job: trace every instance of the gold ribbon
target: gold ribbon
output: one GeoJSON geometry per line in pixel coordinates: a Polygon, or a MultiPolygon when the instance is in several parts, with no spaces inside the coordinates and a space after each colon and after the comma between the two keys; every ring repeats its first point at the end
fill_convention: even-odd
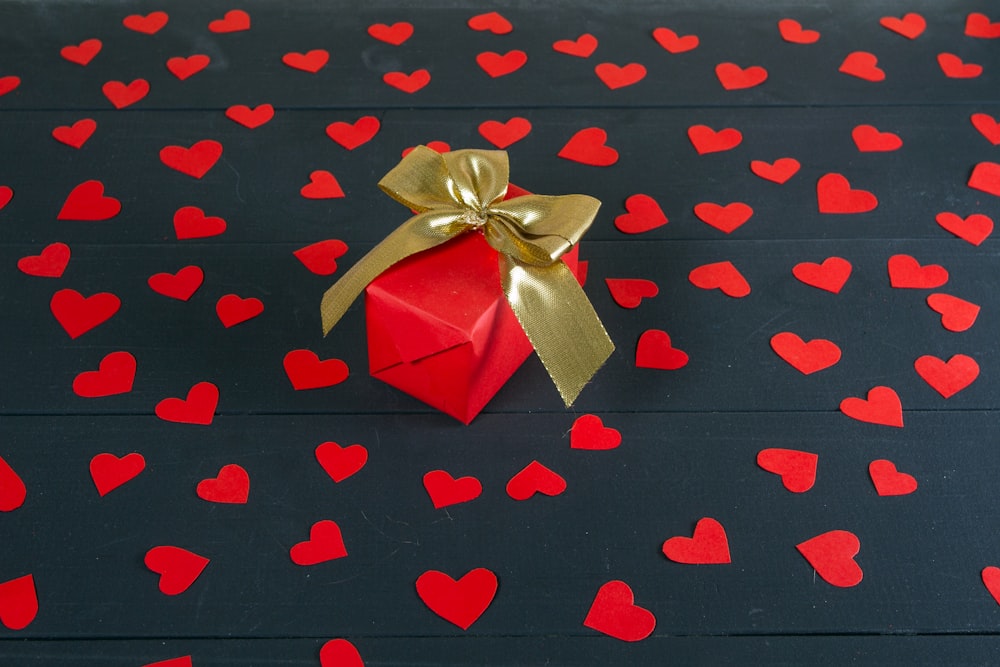
{"type": "Polygon", "coordinates": [[[615,348],[580,285],[560,257],[572,248],[592,223],[601,202],[586,195],[543,196],[529,195],[503,201],[508,187],[509,164],[506,151],[462,150],[441,154],[419,145],[378,183],[386,194],[416,212],[352,267],[324,295],[320,306],[325,336],[372,280],[404,257],[432,248],[464,232],[481,231],[489,244],[498,251],[502,291],[568,408],[615,348]]]}

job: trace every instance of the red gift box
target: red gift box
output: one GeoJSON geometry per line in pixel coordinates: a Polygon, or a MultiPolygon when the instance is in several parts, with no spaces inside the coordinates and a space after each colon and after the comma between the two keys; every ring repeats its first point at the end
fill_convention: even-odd
{"type": "MultiPolygon", "coordinates": [[[[370,374],[467,424],[475,417],[534,350],[503,293],[497,253],[476,230],[396,263],[367,286],[365,303],[370,374]]],[[[580,281],[577,246],[561,258],[580,281]]],[[[507,198],[529,194],[514,186],[508,187],[507,198]]]]}

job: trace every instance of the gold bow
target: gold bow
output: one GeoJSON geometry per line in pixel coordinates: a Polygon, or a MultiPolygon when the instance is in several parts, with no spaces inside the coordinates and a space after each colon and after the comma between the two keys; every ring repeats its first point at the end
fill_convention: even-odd
{"type": "Polygon", "coordinates": [[[419,145],[378,183],[386,194],[416,212],[352,267],[324,295],[320,306],[325,336],[372,280],[404,257],[432,248],[462,233],[478,230],[499,254],[502,291],[568,408],[615,348],[580,285],[560,257],[575,245],[596,216],[600,201],[585,195],[546,196],[530,195],[504,200],[508,185],[508,157],[505,151],[461,150],[441,154],[419,145]]]}

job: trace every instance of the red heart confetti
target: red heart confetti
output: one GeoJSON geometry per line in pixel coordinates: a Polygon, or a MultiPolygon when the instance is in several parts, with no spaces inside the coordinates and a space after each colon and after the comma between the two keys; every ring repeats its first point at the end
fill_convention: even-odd
{"type": "Polygon", "coordinates": [[[842,413],[853,419],[868,423],[903,428],[903,415],[901,403],[897,393],[892,388],[885,386],[875,386],[868,393],[866,399],[854,397],[849,397],[842,400],[839,407],[842,413]]]}
{"type": "Polygon", "coordinates": [[[803,493],[808,491],[815,485],[818,460],[818,454],[797,450],[778,448],[769,448],[759,451],[756,459],[757,465],[766,471],[780,476],[783,486],[789,491],[795,493],[803,493]]]}
{"type": "Polygon", "coordinates": [[[931,264],[922,265],[912,256],[904,254],[896,254],[889,258],[887,265],[890,283],[893,288],[909,288],[918,289],[939,287],[947,282],[949,277],[948,271],[943,266],[931,264]]]}
{"type": "Polygon", "coordinates": [[[169,145],[160,150],[159,155],[162,162],[167,166],[186,175],[199,179],[203,177],[216,163],[224,152],[221,144],[214,140],[199,140],[189,148],[181,146],[169,145]]]}
{"type": "Polygon", "coordinates": [[[556,496],[562,494],[567,488],[566,480],[549,468],[534,460],[511,478],[506,486],[506,493],[515,500],[522,501],[526,500],[538,493],[548,496],[556,496]]]}
{"type": "Polygon", "coordinates": [[[699,266],[689,272],[689,281],[697,287],[708,290],[718,289],[728,296],[735,298],[741,298],[750,294],[751,290],[750,285],[736,267],[729,261],[723,261],[699,266]]]}
{"type": "Polygon", "coordinates": [[[86,398],[93,398],[104,397],[126,393],[132,390],[136,372],[137,363],[135,357],[127,351],[116,351],[108,354],[100,361],[98,370],[81,372],[74,380],[72,387],[74,393],[78,396],[86,398]]]}
{"type": "Polygon", "coordinates": [[[397,22],[391,25],[379,23],[370,25],[367,30],[368,34],[375,39],[395,46],[399,46],[405,42],[413,35],[414,29],[413,25],[408,22],[397,22]]]}
{"type": "Polygon", "coordinates": [[[668,219],[657,202],[650,196],[643,194],[636,194],[627,198],[625,202],[625,209],[629,212],[617,216],[614,223],[616,228],[623,233],[633,234],[644,233],[668,223],[668,219]]]}
{"type": "Polygon", "coordinates": [[[186,591],[198,578],[209,563],[209,559],[188,550],[174,546],[158,546],[150,549],[146,554],[144,560],[145,565],[151,572],[160,575],[158,587],[161,592],[166,595],[178,595],[186,591]]]}
{"type": "Polygon", "coordinates": [[[380,130],[381,124],[378,118],[374,116],[364,116],[352,123],[337,121],[326,126],[326,133],[328,137],[346,149],[351,150],[370,141],[380,130]]]}
{"type": "Polygon", "coordinates": [[[751,66],[744,68],[734,63],[726,62],[716,65],[715,72],[717,77],[724,89],[729,90],[737,90],[755,87],[766,81],[768,76],[767,70],[760,66],[751,66]]]}
{"type": "Polygon", "coordinates": [[[197,54],[187,57],[172,57],[167,60],[166,65],[167,69],[177,78],[183,81],[203,70],[210,64],[210,60],[209,56],[202,54],[197,54]]]}
{"type": "Polygon", "coordinates": [[[937,57],[937,61],[941,70],[948,78],[963,79],[975,78],[981,75],[983,71],[983,67],[978,64],[964,62],[959,56],[949,53],[940,53],[937,57]]]}
{"type": "Polygon", "coordinates": [[[418,69],[409,74],[397,71],[387,73],[383,75],[383,82],[392,87],[410,94],[414,93],[425,87],[430,82],[431,78],[430,73],[425,69],[418,69]]]}
{"type": "Polygon", "coordinates": [[[948,212],[941,212],[935,217],[936,222],[944,229],[977,247],[992,233],[994,226],[993,220],[988,216],[981,214],[974,214],[964,218],[954,213],[948,212]]]}
{"type": "Polygon", "coordinates": [[[227,294],[219,298],[216,304],[216,312],[219,319],[225,328],[230,328],[259,316],[264,310],[264,305],[259,299],[252,297],[244,298],[234,294],[227,294]]]}
{"type": "Polygon", "coordinates": [[[864,152],[885,152],[897,150],[902,146],[902,139],[896,134],[889,132],[883,132],[871,125],[857,125],[852,132],[852,138],[859,151],[864,152]]]}
{"type": "Polygon", "coordinates": [[[236,464],[227,464],[222,467],[216,477],[202,480],[197,484],[196,493],[200,499],[210,502],[228,504],[244,504],[248,502],[250,482],[248,473],[244,468],[236,464]]]}
{"type": "Polygon", "coordinates": [[[487,31],[499,35],[508,34],[513,31],[513,26],[510,21],[495,11],[474,16],[468,20],[467,24],[470,29],[477,31],[487,31]]]}
{"type": "Polygon", "coordinates": [[[0,77],[0,96],[8,94],[20,86],[21,80],[18,76],[8,75],[6,76],[0,77]]]}
{"type": "Polygon", "coordinates": [[[669,560],[679,563],[688,564],[726,564],[731,563],[731,558],[727,536],[723,527],[717,520],[705,516],[696,523],[692,537],[677,536],[667,539],[662,546],[662,551],[669,560]]]}
{"type": "Polygon", "coordinates": [[[906,14],[901,18],[890,16],[882,17],[879,22],[885,28],[900,35],[912,40],[920,36],[926,30],[926,20],[919,14],[911,12],[906,14]]]}
{"type": "Polygon", "coordinates": [[[724,205],[708,202],[702,202],[694,206],[694,213],[699,219],[713,227],[728,234],[741,226],[748,221],[753,214],[753,209],[747,204],[740,202],[734,202],[724,205]]]}
{"type": "Polygon", "coordinates": [[[751,161],[750,166],[751,171],[759,177],[782,185],[798,172],[801,166],[798,160],[789,157],[776,159],[772,164],[761,160],[755,160],[751,161]]]}
{"type": "Polygon", "coordinates": [[[475,59],[477,63],[490,77],[495,78],[510,74],[522,68],[527,63],[527,55],[524,51],[518,50],[512,50],[504,54],[500,54],[495,52],[482,52],[477,55],[475,59]]]}
{"type": "Polygon", "coordinates": [[[571,449],[590,450],[607,450],[614,449],[620,446],[622,438],[621,433],[616,429],[606,426],[598,415],[584,414],[575,420],[570,432],[570,445],[571,449]]]}
{"type": "Polygon", "coordinates": [[[730,150],[739,145],[742,141],[743,137],[741,132],[734,128],[727,128],[717,131],[706,125],[694,125],[689,127],[687,133],[690,141],[699,155],[730,150]]]}
{"type": "Polygon", "coordinates": [[[329,52],[324,49],[314,49],[304,53],[298,52],[288,52],[282,56],[282,62],[287,66],[294,69],[314,74],[323,68],[329,62],[329,52]]]}
{"type": "Polygon", "coordinates": [[[309,540],[298,543],[292,546],[289,553],[292,561],[296,564],[302,566],[309,566],[345,557],[348,555],[339,525],[331,520],[321,520],[311,526],[309,540]]]}
{"type": "Polygon", "coordinates": [[[888,460],[880,459],[872,461],[869,465],[869,474],[878,495],[883,496],[892,496],[907,495],[913,493],[918,487],[917,479],[906,473],[899,472],[895,464],[888,460]]]}
{"type": "Polygon", "coordinates": [[[92,38],[83,41],[76,45],[68,45],[61,48],[60,53],[61,57],[68,61],[81,66],[86,66],[99,54],[103,47],[103,43],[100,39],[92,38]]]}
{"type": "Polygon", "coordinates": [[[977,362],[973,358],[963,354],[956,354],[946,362],[941,359],[931,355],[924,355],[915,360],[914,367],[917,373],[933,388],[946,399],[951,397],[971,384],[979,376],[980,368],[977,362]]]}
{"type": "Polygon", "coordinates": [[[38,609],[38,600],[33,575],[29,574],[0,583],[0,623],[11,630],[21,630],[30,625],[37,615],[38,609]]]}
{"type": "Polygon", "coordinates": [[[337,271],[337,259],[347,252],[348,247],[344,242],[334,239],[329,239],[312,244],[296,250],[293,254],[308,270],[317,275],[331,275],[337,271]]]}
{"type": "Polygon", "coordinates": [[[368,459],[368,451],[363,445],[355,444],[345,447],[340,446],[336,442],[328,441],[320,444],[315,450],[315,457],[320,465],[333,481],[338,483],[352,476],[364,467],[368,459]]]}
{"type": "Polygon", "coordinates": [[[928,296],[926,300],[929,307],[940,314],[942,326],[949,331],[960,332],[968,330],[975,322],[980,311],[980,306],[971,302],[943,293],[936,293],[928,296]]]}
{"type": "Polygon", "coordinates": [[[64,144],[78,149],[82,147],[93,134],[97,127],[97,122],[89,118],[85,118],[75,122],[70,126],[60,126],[55,128],[52,132],[52,136],[58,141],[64,144]]]}
{"type": "Polygon", "coordinates": [[[825,339],[814,339],[806,342],[796,334],[791,332],[781,332],[771,337],[770,344],[775,353],[790,365],[806,375],[828,368],[836,364],[841,359],[841,349],[834,343],[825,339]]]}
{"type": "Polygon", "coordinates": [[[637,308],[640,304],[643,298],[655,297],[660,292],[655,282],[644,279],[619,279],[607,278],[605,282],[612,297],[619,306],[630,309],[637,308]]]}
{"type": "Polygon", "coordinates": [[[838,173],[827,173],[818,179],[816,188],[817,192],[818,208],[821,213],[838,214],[851,214],[872,211],[878,206],[878,200],[873,193],[859,189],[852,189],[850,184],[846,177],[838,173]]]}
{"type": "Polygon", "coordinates": [[[364,663],[358,650],[351,642],[345,639],[339,638],[328,641],[321,647],[319,656],[321,667],[364,667],[364,663]]]}
{"type": "Polygon", "coordinates": [[[687,353],[673,346],[670,337],[665,331],[654,329],[643,331],[636,346],[635,363],[637,368],[646,368],[662,370],[676,370],[686,366],[689,360],[687,353]]]}
{"type": "Polygon", "coordinates": [[[595,66],[595,73],[598,77],[609,89],[613,90],[633,85],[646,77],[647,72],[646,67],[639,63],[629,63],[623,66],[612,63],[601,63],[595,66]]]}
{"type": "Polygon", "coordinates": [[[144,79],[136,79],[126,84],[123,81],[113,80],[106,82],[102,87],[102,92],[108,101],[117,109],[122,109],[132,105],[140,101],[147,96],[150,90],[150,84],[144,79]]]}
{"type": "Polygon", "coordinates": [[[985,586],[995,601],[1000,605],[1000,568],[993,566],[986,566],[981,573],[981,578],[985,586]]]}
{"type": "Polygon", "coordinates": [[[671,29],[664,27],[659,27],[652,30],[652,35],[655,41],[663,48],[667,51],[673,54],[677,54],[690,51],[698,47],[700,42],[699,37],[693,34],[681,36],[671,29]]]}
{"type": "Polygon", "coordinates": [[[431,470],[423,476],[423,485],[435,509],[439,509],[453,505],[471,501],[480,496],[482,492],[482,484],[477,478],[470,476],[455,478],[445,470],[431,470]]]}
{"type": "Polygon", "coordinates": [[[13,190],[8,186],[0,186],[0,211],[4,208],[9,204],[13,197],[13,190]]]}
{"type": "Polygon", "coordinates": [[[131,30],[145,34],[152,35],[158,32],[167,24],[169,17],[167,13],[163,11],[154,11],[146,15],[141,15],[137,14],[126,16],[122,22],[125,27],[131,30]]]}
{"type": "Polygon", "coordinates": [[[116,295],[106,292],[97,293],[85,298],[79,291],[71,289],[63,289],[56,292],[50,300],[50,309],[56,319],[70,337],[75,339],[110,319],[120,309],[121,301],[116,295]]]}
{"type": "Polygon", "coordinates": [[[840,65],[839,70],[842,73],[872,82],[878,82],[883,81],[886,77],[885,72],[877,66],[878,61],[877,57],[869,52],[860,51],[856,51],[849,54],[840,65]]]}
{"type": "Polygon", "coordinates": [[[854,559],[860,550],[860,542],[856,535],[848,531],[834,530],[819,535],[797,545],[798,550],[824,581],[838,587],[851,587],[860,583],[863,577],[863,571],[854,559]]]}
{"type": "Polygon", "coordinates": [[[17,263],[18,269],[28,275],[37,277],[58,278],[62,276],[67,266],[71,256],[71,251],[68,245],[60,242],[55,242],[45,247],[39,255],[31,255],[20,258],[17,263]]]}
{"type": "Polygon", "coordinates": [[[852,265],[845,259],[836,256],[825,259],[822,263],[804,262],[795,265],[792,270],[794,277],[804,284],[836,294],[842,289],[852,272],[852,265]]]}
{"type": "Polygon", "coordinates": [[[210,32],[218,34],[225,34],[249,30],[251,26],[251,22],[249,14],[245,11],[240,9],[234,9],[226,12],[222,19],[216,19],[209,22],[208,27],[210,32]]]}
{"type": "Polygon", "coordinates": [[[143,456],[137,452],[133,452],[121,457],[108,453],[101,453],[94,456],[90,461],[89,468],[92,480],[100,496],[104,496],[135,478],[146,468],[146,462],[143,456]]]}
{"type": "Polygon", "coordinates": [[[975,189],[1000,197],[1000,164],[989,162],[979,162],[973,169],[968,182],[969,187],[975,189]]]}
{"type": "Polygon", "coordinates": [[[27,493],[26,487],[22,479],[3,457],[0,457],[0,512],[10,512],[22,506],[25,501],[27,493]]]}
{"type": "Polygon", "coordinates": [[[970,118],[972,124],[992,145],[1000,145],[1000,123],[990,115],[985,113],[973,113],[970,118]]]}
{"type": "Polygon", "coordinates": [[[227,228],[226,221],[220,217],[206,216],[202,209],[192,206],[186,206],[177,210],[173,217],[173,222],[176,238],[180,240],[190,239],[205,238],[222,234],[227,228]]]}
{"type": "Polygon", "coordinates": [[[192,386],[184,399],[172,397],[161,400],[156,406],[155,413],[160,419],[170,422],[200,425],[211,425],[219,399],[219,391],[216,385],[205,381],[201,381],[192,386]]]}
{"type": "Polygon", "coordinates": [[[527,136],[532,128],[530,121],[521,117],[514,117],[503,123],[495,120],[487,120],[480,124],[478,128],[479,134],[499,149],[503,150],[527,136]]]}
{"type": "Polygon", "coordinates": [[[982,13],[976,12],[972,12],[967,15],[964,34],[971,37],[989,39],[1000,38],[1000,21],[996,22],[992,22],[988,16],[982,13]]]}
{"type": "Polygon", "coordinates": [[[654,631],[656,623],[655,616],[648,610],[634,604],[634,592],[624,581],[614,580],[601,585],[582,625],[622,641],[636,642],[646,638],[654,631]]]}
{"type": "Polygon", "coordinates": [[[800,22],[793,19],[785,18],[778,21],[779,33],[784,41],[796,44],[811,44],[817,42],[821,36],[818,31],[810,29],[804,29],[800,22]]]}
{"type": "Polygon", "coordinates": [[[434,570],[429,570],[420,575],[415,583],[417,594],[426,606],[437,615],[460,628],[466,630],[479,619],[491,604],[497,592],[498,580],[493,572],[485,568],[475,568],[457,580],[442,572],[434,570]]]}
{"type": "Polygon", "coordinates": [[[593,54],[598,46],[598,39],[589,33],[584,33],[575,40],[558,40],[553,43],[553,49],[557,52],[582,58],[586,58],[593,54]]]}
{"type": "Polygon", "coordinates": [[[284,357],[283,364],[287,377],[296,391],[330,387],[345,381],[349,375],[348,366],[341,360],[336,358],[320,360],[317,354],[309,350],[303,349],[289,351],[284,357]]]}
{"type": "Polygon", "coordinates": [[[153,291],[167,297],[182,301],[189,300],[202,284],[204,279],[204,272],[199,266],[190,265],[182,268],[175,273],[161,272],[148,277],[147,283],[153,291]]]}
{"type": "Polygon", "coordinates": [[[57,220],[88,221],[100,221],[107,220],[116,216],[120,213],[122,206],[120,201],[113,197],[105,196],[105,185],[99,180],[87,180],[74,187],[65,200],[57,216],[57,220]]]}
{"type": "Polygon", "coordinates": [[[320,199],[328,199],[343,198],[345,194],[336,177],[328,171],[324,170],[315,170],[310,173],[310,182],[305,185],[300,189],[300,193],[304,198],[317,200],[320,199]]]}
{"type": "Polygon", "coordinates": [[[226,117],[241,125],[250,129],[255,129],[265,124],[273,119],[275,111],[272,105],[264,103],[256,106],[252,108],[246,105],[234,105],[227,108],[225,112],[226,117]]]}
{"type": "Polygon", "coordinates": [[[559,152],[558,156],[568,160],[592,166],[609,166],[616,163],[620,157],[618,151],[606,145],[607,137],[606,131],[597,127],[589,127],[575,133],[559,152]]]}

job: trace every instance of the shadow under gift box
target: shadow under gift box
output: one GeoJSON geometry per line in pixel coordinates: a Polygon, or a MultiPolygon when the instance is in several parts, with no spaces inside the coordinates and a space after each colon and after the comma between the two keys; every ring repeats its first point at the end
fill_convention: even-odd
{"type": "MultiPolygon", "coordinates": [[[[502,291],[498,254],[479,231],[470,231],[440,245],[400,261],[371,282],[365,291],[365,304],[370,374],[468,425],[534,350],[502,291]]],[[[577,245],[561,258],[581,283],[577,245]]],[[[530,194],[511,184],[505,199],[530,194]]]]}

